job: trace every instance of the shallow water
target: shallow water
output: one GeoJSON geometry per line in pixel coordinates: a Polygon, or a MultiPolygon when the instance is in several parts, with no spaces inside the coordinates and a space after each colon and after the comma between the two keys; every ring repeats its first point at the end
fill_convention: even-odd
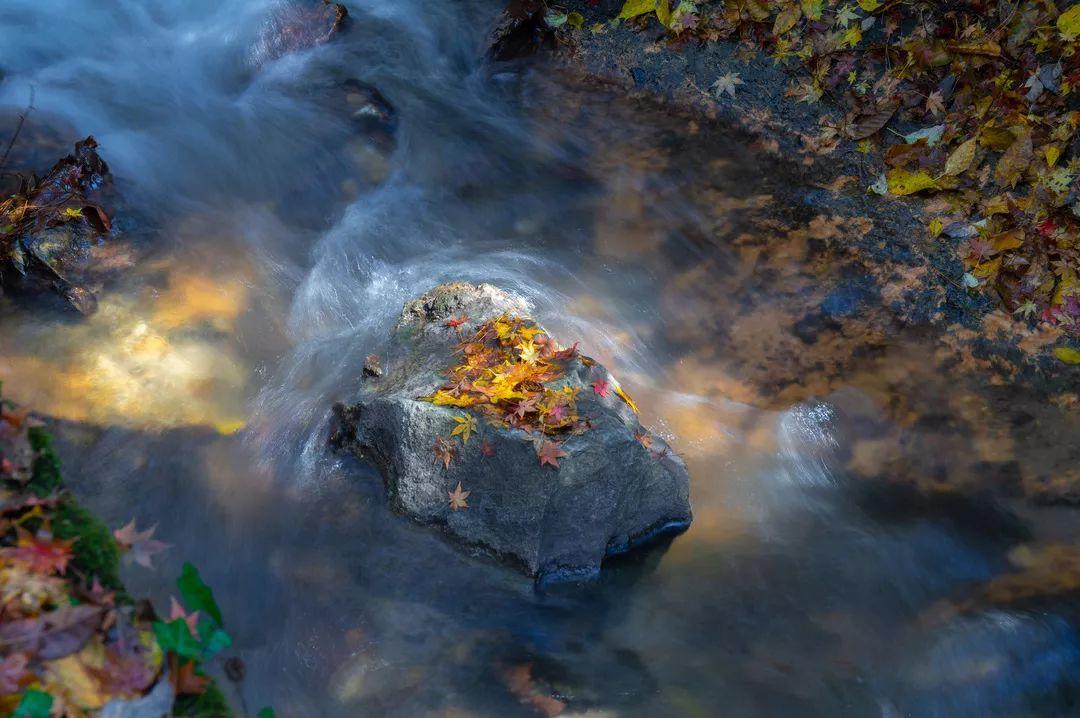
{"type": "MultiPolygon", "coordinates": [[[[959,511],[852,484],[845,471],[869,425],[889,426],[884,397],[901,378],[946,384],[910,345],[893,349],[880,389],[823,387],[820,400],[761,401],[757,370],[720,350],[720,334],[754,345],[786,302],[807,302],[816,291],[792,250],[791,265],[761,284],[744,248],[747,208],[793,222],[792,247],[841,235],[813,223],[797,168],[760,156],[739,133],[665,116],[653,107],[543,65],[490,67],[481,60],[484,35],[501,2],[374,1],[351,7],[353,26],[332,43],[256,67],[249,52],[273,3],[258,0],[173,3],[92,0],[77,8],[59,0],[9,0],[3,4],[0,104],[17,111],[35,87],[33,122],[96,136],[122,190],[113,274],[100,289],[100,312],[86,320],[7,298],[0,309],[0,375],[7,393],[58,419],[70,481],[86,502],[116,526],[134,515],[175,546],[156,573],[129,571],[129,587],[165,602],[182,559],[191,558],[215,588],[249,676],[241,689],[249,706],[274,705],[280,716],[528,716],[540,710],[515,692],[559,696],[572,714],[599,716],[1011,716],[1071,714],[1080,675],[1080,637],[1062,615],[989,609],[960,616],[947,602],[1005,569],[1016,526],[984,505],[959,511]],[[611,563],[597,582],[541,592],[511,570],[460,553],[439,536],[390,514],[373,470],[328,452],[329,407],[356,389],[364,356],[377,351],[404,300],[448,279],[488,281],[524,294],[545,326],[607,364],[646,408],[643,420],[672,440],[690,465],[696,523],[670,545],[611,563]],[[351,76],[376,85],[399,110],[397,147],[385,157],[332,110],[335,82],[351,76]]],[[[938,445],[942,462],[993,450],[986,436],[963,436],[938,445]]],[[[791,348],[762,340],[758,358],[765,367],[791,348]]],[[[945,413],[959,411],[944,397],[928,400],[945,413]]]]}

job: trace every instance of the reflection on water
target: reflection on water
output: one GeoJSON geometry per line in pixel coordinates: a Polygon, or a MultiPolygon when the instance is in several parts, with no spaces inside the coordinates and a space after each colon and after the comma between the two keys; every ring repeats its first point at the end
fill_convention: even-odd
{"type": "Polygon", "coordinates": [[[351,7],[353,29],[330,44],[253,69],[244,58],[273,2],[90,2],[74,26],[60,0],[8,0],[0,10],[0,24],[19,31],[6,45],[0,99],[13,107],[33,82],[41,109],[98,138],[128,201],[110,256],[122,277],[102,286],[99,314],[80,322],[5,297],[0,316],[0,374],[7,393],[59,419],[63,453],[74,487],[112,523],[156,523],[175,547],[159,574],[132,573],[130,586],[165,603],[180,560],[192,556],[216,589],[248,669],[248,703],[273,703],[281,716],[685,716],[1059,716],[1076,697],[1080,644],[1066,611],[1025,612],[1022,606],[959,611],[972,586],[1008,569],[1008,549],[1026,536],[1005,511],[946,492],[1024,452],[988,399],[950,381],[915,338],[890,343],[894,327],[854,317],[861,290],[819,259],[821,251],[869,229],[868,218],[832,216],[806,200],[795,169],[759,155],[744,138],[658,111],[649,103],[557,71],[483,67],[477,50],[500,2],[377,1],[351,7]],[[691,471],[696,523],[669,546],[612,562],[598,582],[539,593],[510,570],[460,553],[442,537],[390,514],[373,470],[326,452],[330,405],[354,391],[364,355],[377,351],[404,300],[448,279],[491,281],[524,295],[550,331],[608,364],[644,407],[643,421],[678,447],[691,471]],[[368,141],[335,112],[343,79],[374,83],[398,109],[396,148],[368,141]]]}

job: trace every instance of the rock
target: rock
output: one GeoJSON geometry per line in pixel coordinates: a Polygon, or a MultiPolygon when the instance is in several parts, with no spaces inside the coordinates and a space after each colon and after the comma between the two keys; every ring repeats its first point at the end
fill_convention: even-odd
{"type": "Polygon", "coordinates": [[[373,141],[382,149],[389,150],[393,148],[398,124],[397,110],[375,86],[354,78],[349,78],[343,82],[344,99],[349,117],[356,130],[373,141]]]}
{"type": "Polygon", "coordinates": [[[497,21],[488,36],[487,53],[490,60],[505,61],[519,59],[533,54],[542,49],[554,47],[555,37],[554,33],[545,20],[547,5],[544,0],[512,0],[497,21]]]}
{"type": "Polygon", "coordinates": [[[381,364],[380,356],[373,354],[366,357],[362,372],[364,377],[369,378],[375,378],[383,376],[383,370],[381,364]]]}
{"type": "Polygon", "coordinates": [[[257,68],[291,53],[309,49],[327,42],[343,29],[348,16],[347,8],[343,5],[325,0],[294,0],[281,5],[267,18],[262,27],[258,39],[250,50],[249,59],[251,66],[257,68]]]}
{"type": "Polygon", "coordinates": [[[528,317],[526,301],[488,284],[444,284],[406,304],[390,340],[384,376],[369,378],[352,406],[338,406],[339,428],[333,444],[374,461],[383,475],[392,508],[422,524],[439,526],[465,544],[506,560],[541,580],[594,575],[604,559],[662,535],[684,531],[692,521],[687,468],[662,439],[643,430],[630,401],[604,367],[570,349],[560,351],[528,317]],[[467,354],[473,356],[491,343],[499,347],[495,329],[509,324],[537,334],[534,340],[543,353],[538,365],[552,374],[544,384],[512,381],[510,388],[542,395],[541,406],[555,406],[556,397],[571,397],[569,415],[526,410],[529,399],[515,399],[518,409],[484,398],[467,409],[437,404],[431,399],[447,382],[445,372],[467,354]],[[471,438],[453,430],[472,421],[476,420],[471,438]],[[540,465],[540,450],[553,457],[559,466],[540,465]],[[477,339],[481,326],[488,336],[477,339]],[[509,418],[519,409],[523,418],[509,418]]]}
{"type": "MultiPolygon", "coordinates": [[[[74,153],[63,158],[40,180],[32,175],[23,178],[19,191],[0,206],[0,270],[17,276],[25,283],[36,283],[50,286],[82,314],[92,313],[96,308],[96,300],[92,292],[81,285],[80,276],[89,268],[91,249],[97,240],[111,231],[111,219],[101,203],[111,190],[111,178],[108,166],[97,152],[97,144],[92,136],[76,144],[74,153]]],[[[0,281],[0,288],[11,283],[0,281]]]]}

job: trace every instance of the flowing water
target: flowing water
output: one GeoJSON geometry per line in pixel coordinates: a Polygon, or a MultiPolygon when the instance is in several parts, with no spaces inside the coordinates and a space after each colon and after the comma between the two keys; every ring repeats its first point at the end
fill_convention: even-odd
{"type": "MultiPolygon", "coordinates": [[[[567,703],[566,716],[1076,716],[1080,636],[1058,611],[952,610],[950,600],[1006,568],[1016,526],[993,511],[908,510],[852,487],[844,469],[867,423],[889,424],[872,391],[822,391],[822,401],[745,402],[753,392],[717,342],[725,323],[748,343],[768,334],[767,298],[777,283],[805,281],[795,272],[755,284],[740,257],[707,238],[740,234],[739,212],[749,207],[804,223],[813,196],[800,190],[797,170],[758,152],[739,134],[682,120],[541,62],[493,67],[481,59],[485,35],[500,1],[367,0],[351,4],[352,27],[331,43],[266,62],[252,54],[273,4],[265,0],[6,0],[0,7],[0,101],[13,117],[34,88],[34,109],[16,158],[43,171],[57,155],[35,154],[34,134],[98,138],[123,198],[106,258],[116,269],[99,289],[100,310],[88,319],[7,297],[0,309],[0,373],[6,393],[60,421],[64,461],[76,493],[115,526],[134,516],[174,545],[156,572],[129,570],[128,586],[165,606],[181,561],[189,557],[214,587],[248,674],[241,688],[250,708],[272,703],[280,716],[528,716],[554,710],[550,696],[567,703]],[[549,329],[607,364],[646,408],[643,420],[674,441],[690,466],[696,523],[668,546],[609,563],[598,581],[541,592],[509,569],[461,553],[441,537],[390,513],[373,470],[327,451],[331,404],[356,390],[364,355],[378,351],[403,301],[445,280],[488,281],[523,294],[549,329]],[[357,134],[337,105],[344,77],[372,83],[398,108],[394,149],[357,134]]],[[[933,373],[910,346],[892,374],[933,373]]],[[[946,456],[973,450],[971,438],[941,445],[946,456]]],[[[813,222],[795,243],[831,238],[813,222]]]]}

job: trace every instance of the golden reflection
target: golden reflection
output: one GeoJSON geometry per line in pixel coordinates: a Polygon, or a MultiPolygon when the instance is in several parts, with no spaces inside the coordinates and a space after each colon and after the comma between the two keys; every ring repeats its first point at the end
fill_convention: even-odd
{"type": "Polygon", "coordinates": [[[147,428],[162,428],[184,425],[210,425],[227,434],[244,426],[242,392],[248,371],[233,353],[229,339],[250,295],[241,275],[207,276],[204,269],[173,265],[166,268],[168,279],[160,291],[145,287],[131,294],[103,294],[97,313],[81,322],[43,323],[29,312],[11,320],[0,358],[0,376],[7,394],[42,413],[69,420],[147,428]]]}

